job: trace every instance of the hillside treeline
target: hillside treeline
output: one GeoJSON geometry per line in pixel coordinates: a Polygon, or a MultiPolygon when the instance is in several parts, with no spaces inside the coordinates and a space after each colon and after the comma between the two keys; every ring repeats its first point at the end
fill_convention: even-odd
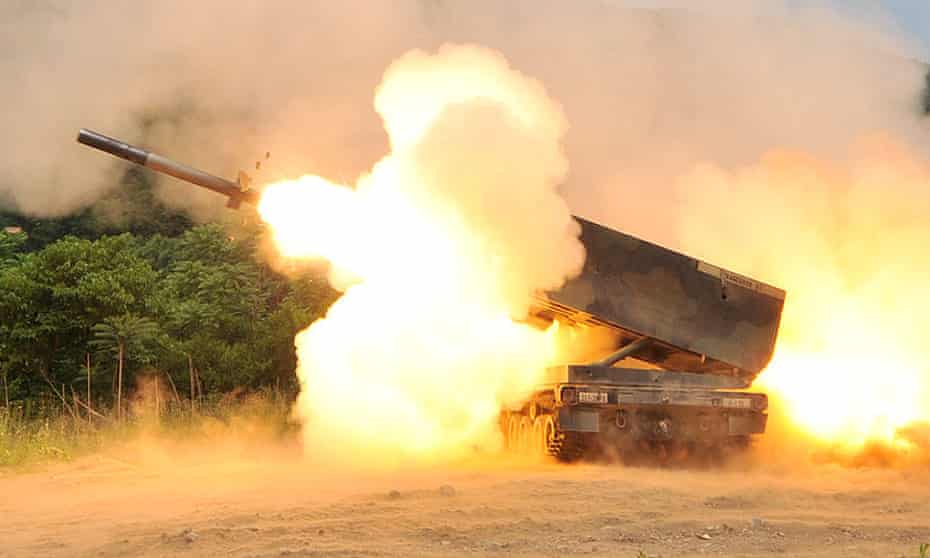
{"type": "Polygon", "coordinates": [[[164,398],[192,402],[236,391],[271,388],[283,394],[296,391],[293,336],[323,312],[336,296],[318,272],[306,271],[285,275],[274,270],[260,254],[265,230],[256,223],[196,225],[181,213],[168,209],[153,197],[144,175],[134,170],[122,186],[89,209],[63,219],[33,220],[9,211],[0,214],[0,341],[0,404],[24,417],[70,414],[77,416],[119,418],[129,410],[127,399],[145,380],[154,380],[167,391],[164,398]]]}

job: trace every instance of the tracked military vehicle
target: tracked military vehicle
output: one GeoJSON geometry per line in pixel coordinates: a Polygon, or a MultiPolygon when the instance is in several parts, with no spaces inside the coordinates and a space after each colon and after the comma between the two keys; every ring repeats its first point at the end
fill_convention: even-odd
{"type": "Polygon", "coordinates": [[[516,451],[546,453],[566,462],[595,454],[633,458],[652,455],[661,459],[747,446],[751,436],[765,432],[768,402],[766,394],[744,392],[772,357],[785,296],[783,290],[577,217],[587,256],[581,274],[556,291],[537,296],[533,317],[544,322],[556,321],[609,331],[617,340],[616,350],[595,361],[552,367],[533,395],[520,407],[502,411],[500,424],[508,446],[516,451]]]}
{"type": "MultiPolygon", "coordinates": [[[[531,318],[544,325],[555,322],[601,329],[617,339],[615,351],[595,361],[552,367],[531,397],[520,406],[502,411],[500,422],[507,445],[514,450],[546,453],[566,462],[597,454],[632,456],[652,453],[663,456],[747,445],[751,436],[765,432],[767,395],[744,391],[772,358],[785,295],[783,290],[577,217],[587,256],[581,274],[558,290],[537,296],[531,318]]],[[[258,193],[247,189],[248,179],[242,172],[236,182],[217,177],[96,132],[80,130],[78,142],[224,195],[233,209],[244,203],[257,204],[258,193]]]]}

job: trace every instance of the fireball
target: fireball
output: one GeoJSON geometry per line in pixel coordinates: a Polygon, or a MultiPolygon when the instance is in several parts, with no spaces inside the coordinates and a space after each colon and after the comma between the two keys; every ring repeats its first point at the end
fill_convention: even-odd
{"type": "Polygon", "coordinates": [[[387,459],[446,459],[499,444],[496,423],[501,406],[524,398],[559,350],[556,335],[522,323],[535,292],[554,288],[579,271],[584,258],[577,227],[556,188],[568,169],[560,142],[565,126],[561,110],[539,83],[515,71],[498,53],[472,46],[446,46],[434,55],[416,50],[398,59],[387,71],[374,100],[390,138],[391,151],[353,186],[337,185],[313,175],[271,185],[265,191],[258,210],[271,226],[281,253],[291,257],[323,259],[330,263],[331,282],[345,292],[324,317],[296,336],[301,391],[296,407],[310,453],[370,463],[387,459]]]}

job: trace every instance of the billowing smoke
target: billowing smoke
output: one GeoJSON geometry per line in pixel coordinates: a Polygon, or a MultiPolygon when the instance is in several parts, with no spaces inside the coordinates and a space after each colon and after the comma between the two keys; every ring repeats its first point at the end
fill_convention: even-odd
{"type": "Polygon", "coordinates": [[[495,447],[498,412],[502,404],[518,404],[541,378],[545,366],[557,357],[557,328],[547,332],[513,321],[527,316],[533,293],[557,287],[580,270],[584,254],[577,237],[579,230],[557,188],[568,170],[561,144],[565,124],[561,109],[547,95],[541,84],[513,70],[500,54],[477,46],[447,45],[434,54],[412,50],[388,67],[374,102],[389,135],[391,150],[352,190],[313,176],[269,185],[260,205],[261,216],[271,224],[283,252],[293,257],[323,257],[333,265],[332,281],[346,292],[320,320],[296,337],[302,391],[295,410],[305,425],[305,438],[312,452],[363,462],[402,457],[447,459],[477,446],[495,447]]]}
{"type": "MultiPolygon", "coordinates": [[[[680,208],[671,179],[695,163],[709,161],[728,166],[749,163],[773,146],[803,149],[842,158],[849,140],[866,131],[889,130],[913,143],[923,133],[915,116],[922,69],[911,60],[911,48],[873,23],[867,25],[823,7],[789,7],[788,3],[729,2],[696,11],[632,8],[625,2],[570,3],[533,1],[448,3],[434,0],[345,2],[338,7],[305,2],[159,2],[141,6],[91,0],[78,4],[52,0],[41,2],[7,2],[0,6],[0,67],[7,78],[1,90],[0,197],[31,214],[61,215],[91,202],[116,183],[124,163],[87,151],[71,141],[81,125],[133,141],[230,177],[269,150],[274,168],[258,176],[265,181],[312,172],[350,183],[387,151],[386,136],[370,102],[370,92],[391,60],[412,48],[435,49],[445,41],[473,42],[501,51],[518,69],[539,78],[563,105],[570,126],[565,145],[573,169],[564,189],[574,212],[676,244],[675,223],[654,224],[654,217],[680,208]]],[[[182,187],[168,181],[167,201],[190,203],[182,187]]]]}
{"type": "MultiPolygon", "coordinates": [[[[538,79],[561,105],[567,124],[563,147],[571,167],[560,188],[570,211],[786,287],[789,291],[780,352],[765,381],[785,394],[799,422],[826,439],[861,441],[873,435],[888,439],[901,423],[926,417],[926,411],[896,417],[891,409],[911,409],[912,394],[924,395],[929,375],[922,341],[930,331],[921,285],[930,266],[926,249],[927,160],[930,131],[920,108],[926,67],[917,61],[919,51],[878,12],[838,11],[826,3],[720,1],[694,9],[634,8],[625,2],[485,1],[454,3],[431,0],[345,2],[338,5],[301,2],[230,3],[213,0],[194,3],[8,2],[0,6],[0,67],[7,79],[0,93],[4,110],[0,120],[0,199],[33,214],[62,214],[90,202],[116,183],[121,164],[73,145],[73,132],[82,125],[141,143],[227,177],[269,150],[274,164],[263,181],[314,173],[340,183],[352,183],[392,149],[370,97],[390,62],[414,47],[433,52],[447,41],[478,44],[501,52],[515,69],[538,79]],[[843,424],[826,424],[801,400],[825,389],[787,380],[798,371],[846,389],[835,401],[843,424]],[[876,368],[888,369],[880,398],[868,398],[876,368]]],[[[494,119],[492,107],[450,110],[450,116],[478,123],[494,119]]],[[[439,148],[429,152],[439,170],[454,156],[439,148]]],[[[463,198],[470,211],[495,202],[463,198]]]]}
{"type": "MultiPolygon", "coordinates": [[[[262,3],[172,2],[133,5],[93,0],[79,4],[54,0],[46,2],[5,2],[0,5],[0,67],[6,77],[0,96],[3,105],[0,174],[0,201],[34,215],[62,215],[90,203],[117,184],[126,163],[93,153],[73,142],[78,127],[87,127],[145,146],[230,178],[271,150],[275,176],[259,173],[262,181],[309,170],[352,180],[384,151],[385,138],[370,104],[370,94],[385,66],[417,35],[417,6],[384,2],[338,7],[301,2],[262,3]]],[[[222,206],[210,193],[200,194],[170,181],[162,181],[167,203],[222,206]]]]}

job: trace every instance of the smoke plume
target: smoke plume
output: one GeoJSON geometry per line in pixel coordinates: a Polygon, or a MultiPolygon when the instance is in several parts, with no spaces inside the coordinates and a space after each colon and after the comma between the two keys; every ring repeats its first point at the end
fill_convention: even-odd
{"type": "MultiPolygon", "coordinates": [[[[797,148],[843,159],[850,139],[873,130],[891,130],[911,144],[925,132],[915,117],[922,69],[910,59],[911,48],[887,30],[820,7],[791,7],[787,4],[731,2],[698,11],[631,8],[627,3],[491,2],[450,3],[428,0],[349,2],[336,7],[303,2],[160,2],[139,7],[93,0],[79,4],[52,0],[44,2],[7,2],[0,6],[0,68],[8,78],[0,93],[3,105],[0,174],[0,195],[22,210],[37,215],[61,215],[93,201],[116,183],[125,164],[86,150],[72,142],[77,127],[91,127],[230,177],[270,150],[274,167],[258,177],[265,182],[310,171],[349,183],[387,151],[386,136],[370,102],[370,93],[391,61],[411,48],[433,49],[448,41],[477,43],[500,51],[520,70],[539,78],[562,103],[570,126],[565,145],[573,169],[563,188],[574,211],[676,244],[675,223],[652,226],[653,216],[680,209],[671,179],[696,163],[709,161],[728,166],[750,163],[772,147],[797,148]]],[[[168,181],[166,200],[184,205],[191,193],[168,181]]]]}

